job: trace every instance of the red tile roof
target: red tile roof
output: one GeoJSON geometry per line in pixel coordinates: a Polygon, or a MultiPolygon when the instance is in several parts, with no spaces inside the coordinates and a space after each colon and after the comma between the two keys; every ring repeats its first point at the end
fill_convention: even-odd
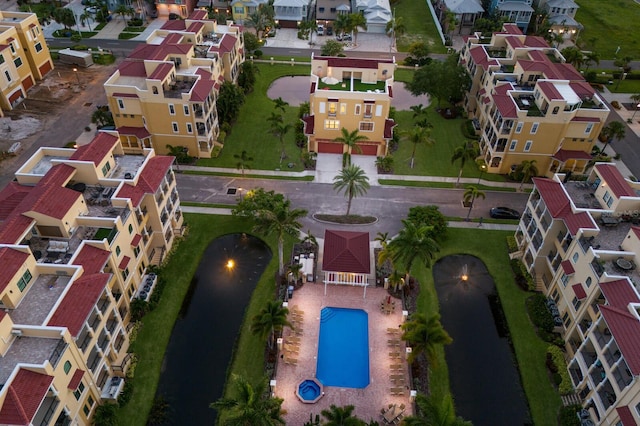
{"type": "Polygon", "coordinates": [[[145,194],[154,194],[160,185],[164,177],[174,161],[174,157],[164,156],[156,156],[149,159],[143,170],[140,172],[140,176],[136,185],[125,183],[115,196],[119,198],[130,198],[134,207],[138,207],[142,199],[145,194]]]}
{"type": "Polygon", "coordinates": [[[130,244],[131,246],[136,247],[138,246],[140,241],[141,241],[142,237],[140,234],[136,234],[132,240],[130,244]]]}
{"type": "Polygon", "coordinates": [[[619,407],[616,407],[616,410],[620,419],[622,422],[622,426],[637,426],[637,424],[629,407],[627,406],[623,406],[619,407]]]}
{"type": "Polygon", "coordinates": [[[324,250],[322,270],[336,272],[365,273],[370,273],[370,263],[369,236],[368,232],[336,231],[326,230],[324,240],[324,250]]]}
{"type": "Polygon", "coordinates": [[[118,70],[121,76],[140,77],[146,77],[146,69],[143,62],[132,60],[125,60],[118,66],[118,70]]]}
{"type": "Polygon", "coordinates": [[[196,74],[200,75],[200,78],[196,82],[191,91],[190,101],[204,102],[211,93],[215,85],[215,81],[211,78],[213,74],[201,68],[196,70],[196,74]]]}
{"type": "Polygon", "coordinates": [[[187,19],[190,20],[203,20],[207,19],[208,16],[207,11],[203,10],[193,10],[187,19]]]}
{"type": "Polygon", "coordinates": [[[577,81],[575,82],[570,82],[569,85],[578,96],[583,99],[587,97],[593,97],[595,94],[595,90],[588,82],[584,81],[577,81]]]}
{"type": "Polygon", "coordinates": [[[494,102],[504,119],[505,118],[517,118],[517,106],[513,98],[509,95],[502,95],[494,94],[493,97],[494,102]]]}
{"type": "Polygon", "coordinates": [[[561,262],[561,266],[563,270],[566,275],[570,275],[575,273],[575,270],[571,261],[569,260],[565,260],[561,262]]]}
{"type": "Polygon", "coordinates": [[[21,185],[16,182],[10,182],[7,186],[0,191],[0,221],[7,219],[9,216],[23,200],[33,187],[21,185]]]}
{"type": "Polygon", "coordinates": [[[524,44],[528,47],[550,47],[544,38],[537,36],[526,36],[525,39],[524,44]]]}
{"type": "Polygon", "coordinates": [[[18,214],[3,222],[0,228],[0,243],[5,244],[18,244],[25,234],[33,225],[36,221],[34,219],[18,214]]]}
{"type": "Polygon", "coordinates": [[[385,139],[391,139],[393,136],[393,131],[394,127],[398,124],[392,119],[386,119],[385,121],[385,125],[383,137],[385,139]]]}
{"type": "Polygon", "coordinates": [[[542,81],[537,83],[540,89],[549,100],[560,100],[564,99],[560,92],[558,91],[553,83],[549,81],[542,81]]]}
{"type": "Polygon", "coordinates": [[[168,20],[160,29],[167,30],[182,31],[186,29],[186,24],[184,20],[180,19],[175,19],[177,20],[168,20]]]}
{"type": "Polygon", "coordinates": [[[584,300],[587,296],[586,292],[582,284],[581,283],[577,283],[577,284],[572,285],[572,290],[573,288],[574,293],[579,300],[584,300]]]}
{"type": "Polygon", "coordinates": [[[636,197],[637,195],[626,180],[620,173],[614,164],[596,164],[595,167],[597,171],[610,188],[614,195],[618,198],[626,196],[629,197],[636,197]]]}
{"type": "Polygon", "coordinates": [[[640,302],[640,298],[633,287],[629,283],[626,279],[618,279],[618,280],[606,282],[600,282],[599,286],[609,305],[625,309],[629,303],[636,303],[640,302]]]}
{"type": "Polygon", "coordinates": [[[80,369],[76,369],[67,387],[71,390],[76,390],[78,387],[83,377],[85,372],[84,371],[80,369]]]}
{"type": "Polygon", "coordinates": [[[118,267],[119,269],[124,270],[128,265],[131,259],[129,256],[124,256],[121,261],[118,267]]]}
{"type": "Polygon", "coordinates": [[[13,379],[9,385],[3,405],[0,411],[0,423],[7,425],[27,425],[31,424],[38,409],[46,396],[53,381],[54,377],[21,368],[13,379]]]}
{"type": "Polygon", "coordinates": [[[389,59],[377,59],[355,58],[339,57],[319,56],[315,56],[314,59],[327,61],[328,66],[333,67],[353,68],[370,69],[377,69],[379,63],[393,63],[393,60],[389,59]]]}
{"type": "Polygon", "coordinates": [[[519,35],[523,34],[520,28],[514,23],[504,23],[503,26],[504,31],[509,34],[519,35]]]}
{"type": "Polygon", "coordinates": [[[111,253],[109,251],[98,248],[86,243],[76,256],[72,263],[75,265],[79,265],[83,267],[85,274],[93,274],[102,272],[106,264],[111,253]]]}
{"type": "Polygon", "coordinates": [[[509,36],[507,37],[506,38],[506,42],[513,48],[520,48],[524,47],[524,44],[519,37],[509,36]]]}
{"type": "Polygon", "coordinates": [[[47,326],[54,326],[67,327],[72,336],[76,337],[82,329],[82,327],[109,281],[111,274],[103,273],[85,274],[74,281],[48,322],[47,326]]]}
{"type": "Polygon", "coordinates": [[[147,129],[143,127],[139,127],[123,126],[116,129],[120,135],[132,136],[136,136],[138,139],[142,139],[150,137],[151,135],[147,129]]]}
{"type": "Polygon", "coordinates": [[[222,36],[219,45],[211,46],[210,50],[224,54],[229,52],[233,50],[237,40],[237,38],[230,34],[226,33],[222,36]]]}
{"type": "Polygon", "coordinates": [[[583,151],[573,150],[569,150],[559,149],[553,156],[553,158],[558,160],[562,162],[565,162],[570,159],[580,159],[591,160],[591,155],[583,151]]]}
{"type": "Polygon", "coordinates": [[[314,115],[309,115],[307,116],[302,118],[302,120],[304,124],[304,134],[307,135],[313,135],[314,133],[314,115]]]}
{"type": "Polygon", "coordinates": [[[111,153],[118,142],[118,138],[108,133],[100,132],[89,144],[78,147],[74,153],[69,159],[71,160],[84,161],[91,161],[96,165],[98,165],[111,153]]]}
{"type": "Polygon", "coordinates": [[[640,239],[640,227],[636,226],[631,226],[631,230],[633,231],[636,236],[636,237],[640,239]]]}
{"type": "Polygon", "coordinates": [[[164,80],[174,68],[174,64],[164,63],[163,63],[158,65],[148,78],[154,80],[164,80]]]}
{"type": "Polygon", "coordinates": [[[596,225],[593,221],[591,215],[586,212],[574,213],[571,208],[571,203],[561,184],[555,181],[543,178],[532,178],[535,186],[546,204],[547,208],[554,219],[559,219],[563,220],[569,231],[574,235],[581,229],[597,229],[596,225]]]}
{"type": "Polygon", "coordinates": [[[477,45],[475,47],[471,47],[470,54],[474,61],[477,66],[479,66],[485,70],[488,70],[489,66],[495,66],[499,65],[498,61],[492,58],[490,59],[484,47],[485,46],[477,45]]]}
{"type": "Polygon", "coordinates": [[[10,281],[14,276],[22,267],[24,263],[29,256],[29,254],[10,248],[4,247],[0,249],[0,271],[3,271],[0,275],[0,292],[4,291],[11,281],[10,281]]]}
{"type": "Polygon", "coordinates": [[[187,32],[197,33],[204,27],[204,23],[200,22],[192,22],[186,29],[187,32]]]}
{"type": "Polygon", "coordinates": [[[636,316],[632,315],[626,307],[622,308],[605,305],[600,305],[600,311],[621,351],[623,356],[633,375],[640,375],[640,322],[636,316]]]}

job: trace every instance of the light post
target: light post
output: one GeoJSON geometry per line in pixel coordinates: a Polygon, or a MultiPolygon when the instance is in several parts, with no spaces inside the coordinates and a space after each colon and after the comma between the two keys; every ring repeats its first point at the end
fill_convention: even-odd
{"type": "Polygon", "coordinates": [[[483,163],[480,167],[481,172],[479,177],[478,180],[477,184],[479,185],[484,172],[485,172],[487,167],[485,163],[483,161],[483,163]]]}
{"type": "Polygon", "coordinates": [[[638,108],[640,108],[640,103],[636,104],[636,107],[634,112],[631,118],[631,122],[633,122],[635,116],[638,111],[638,108]]]}
{"type": "Polygon", "coordinates": [[[80,78],[79,79],[78,69],[74,67],[73,70],[77,80],[79,86],[81,85],[80,78]]]}
{"type": "Polygon", "coordinates": [[[82,38],[82,34],[80,28],[79,19],[79,15],[76,15],[74,12],[74,18],[78,32],[79,37],[82,38]]]}

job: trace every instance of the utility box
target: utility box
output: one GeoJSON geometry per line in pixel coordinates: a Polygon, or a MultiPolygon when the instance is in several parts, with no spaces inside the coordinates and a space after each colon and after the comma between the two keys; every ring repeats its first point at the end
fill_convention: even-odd
{"type": "Polygon", "coordinates": [[[78,51],[72,50],[67,48],[59,51],[59,55],[60,61],[67,64],[71,64],[76,65],[82,67],[88,67],[94,64],[92,57],[92,54],[88,52],[78,51]]]}

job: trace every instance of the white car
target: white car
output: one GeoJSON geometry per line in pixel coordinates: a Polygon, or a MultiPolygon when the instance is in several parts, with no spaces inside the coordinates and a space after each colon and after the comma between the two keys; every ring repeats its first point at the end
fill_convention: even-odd
{"type": "Polygon", "coordinates": [[[325,30],[323,25],[318,25],[317,28],[317,32],[318,36],[323,36],[325,30]]]}

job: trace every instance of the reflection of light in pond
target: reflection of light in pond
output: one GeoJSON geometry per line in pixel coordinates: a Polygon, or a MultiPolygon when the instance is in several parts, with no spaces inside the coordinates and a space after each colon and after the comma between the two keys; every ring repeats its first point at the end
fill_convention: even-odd
{"type": "Polygon", "coordinates": [[[233,269],[235,265],[235,262],[231,259],[229,259],[226,264],[227,269],[233,269]]]}
{"type": "Polygon", "coordinates": [[[465,263],[462,269],[462,272],[460,277],[461,281],[465,282],[468,281],[469,277],[468,272],[468,267],[465,263]]]}

